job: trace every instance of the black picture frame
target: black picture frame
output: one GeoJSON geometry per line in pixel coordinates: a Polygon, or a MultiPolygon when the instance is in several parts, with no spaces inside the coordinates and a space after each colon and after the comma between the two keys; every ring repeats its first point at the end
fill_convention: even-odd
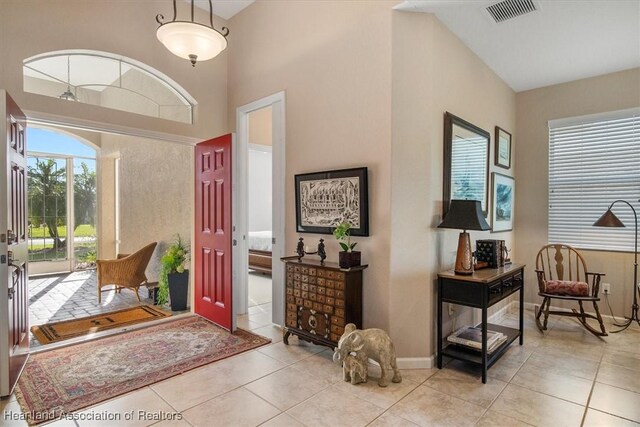
{"type": "Polygon", "coordinates": [[[443,159],[444,163],[443,168],[443,204],[442,209],[444,218],[448,212],[451,200],[455,199],[478,200],[481,202],[483,215],[487,217],[489,211],[489,207],[490,133],[479,127],[449,112],[445,112],[444,117],[444,151],[443,159]],[[458,136],[457,133],[465,133],[468,138],[477,142],[482,145],[484,154],[482,156],[481,162],[475,165],[481,170],[473,170],[472,176],[481,179],[476,179],[471,183],[473,188],[481,187],[481,193],[476,195],[476,197],[469,197],[465,194],[459,194],[455,181],[453,166],[462,164],[456,160],[454,142],[464,140],[464,136],[458,136]]]}
{"type": "Polygon", "coordinates": [[[296,232],[302,233],[332,234],[333,229],[340,223],[345,220],[349,222],[351,218],[358,226],[351,226],[351,236],[369,236],[368,181],[368,167],[355,168],[300,174],[295,175],[296,232]],[[312,198],[318,199],[318,191],[322,192],[322,197],[332,197],[335,201],[328,200],[313,201],[312,198]],[[320,216],[326,214],[326,218],[316,216],[312,218],[309,214],[312,209],[316,210],[320,216]],[[348,205],[355,208],[356,212],[350,212],[348,205]],[[340,198],[340,192],[345,193],[340,198]],[[312,203],[317,206],[310,206],[312,203]],[[342,202],[345,206],[341,207],[342,202]],[[339,209],[340,213],[336,213],[339,209]]]}
{"type": "Polygon", "coordinates": [[[498,126],[495,126],[495,139],[494,160],[494,164],[505,169],[510,169],[511,165],[512,139],[512,135],[508,132],[498,126]]]}

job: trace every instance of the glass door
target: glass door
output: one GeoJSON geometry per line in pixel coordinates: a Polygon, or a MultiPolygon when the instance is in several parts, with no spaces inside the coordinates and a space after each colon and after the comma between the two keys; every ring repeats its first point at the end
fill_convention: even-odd
{"type": "Polygon", "coordinates": [[[96,231],[97,217],[96,159],[78,158],[73,158],[73,188],[74,226],[72,244],[72,249],[74,256],[74,264],[73,266],[75,270],[94,268],[97,256],[97,235],[96,231]]]}
{"type": "Polygon", "coordinates": [[[47,262],[49,267],[46,272],[69,271],[67,239],[68,185],[67,159],[54,157],[42,157],[28,156],[27,162],[28,168],[28,240],[29,260],[35,268],[39,269],[35,264],[41,262],[47,262]]]}
{"type": "Polygon", "coordinates": [[[32,154],[27,158],[28,170],[28,245],[30,265],[30,274],[41,274],[73,271],[77,269],[91,268],[95,266],[97,247],[96,219],[97,215],[96,159],[67,156],[32,154]]]}

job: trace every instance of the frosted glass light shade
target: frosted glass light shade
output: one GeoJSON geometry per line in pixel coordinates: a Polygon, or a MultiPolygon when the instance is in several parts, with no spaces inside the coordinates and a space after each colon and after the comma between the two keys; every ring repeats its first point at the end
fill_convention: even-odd
{"type": "Polygon", "coordinates": [[[157,29],[157,37],[162,44],[171,52],[177,56],[182,58],[191,60],[190,55],[195,55],[198,61],[208,60],[216,56],[227,47],[227,41],[225,37],[217,31],[207,26],[191,22],[170,22],[162,25],[157,29]]]}

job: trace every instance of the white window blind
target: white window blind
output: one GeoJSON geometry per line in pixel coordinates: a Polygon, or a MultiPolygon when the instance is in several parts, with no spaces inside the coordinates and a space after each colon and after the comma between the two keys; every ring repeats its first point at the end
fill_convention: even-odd
{"type": "Polygon", "coordinates": [[[452,199],[477,200],[481,201],[483,210],[487,210],[486,201],[487,154],[488,146],[486,137],[462,137],[458,135],[454,135],[452,147],[451,165],[452,199]]]}
{"type": "Polygon", "coordinates": [[[632,204],[640,215],[640,117],[640,107],[627,110],[568,119],[549,121],[549,213],[548,236],[549,243],[563,243],[580,248],[619,251],[634,251],[635,222],[632,210],[620,202],[613,207],[613,212],[625,224],[626,228],[612,228],[592,227],[593,223],[604,213],[613,201],[623,199],[632,204]]]}

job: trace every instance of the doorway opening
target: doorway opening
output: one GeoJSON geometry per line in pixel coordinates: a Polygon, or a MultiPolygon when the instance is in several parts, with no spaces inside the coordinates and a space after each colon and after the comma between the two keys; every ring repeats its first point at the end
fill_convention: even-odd
{"type": "Polygon", "coordinates": [[[28,150],[27,155],[28,179],[27,185],[28,237],[29,270],[31,275],[58,273],[95,268],[98,244],[97,223],[97,201],[98,197],[97,178],[97,149],[78,138],[52,129],[27,127],[28,150]]]}
{"type": "MultiPolygon", "coordinates": [[[[181,144],[155,138],[111,133],[100,130],[77,129],[47,124],[47,128],[73,138],[77,134],[80,142],[87,140],[95,143],[95,164],[86,164],[89,156],[62,151],[62,145],[50,144],[39,148],[34,138],[27,142],[28,153],[32,155],[34,166],[38,161],[50,167],[52,173],[57,172],[60,179],[54,182],[58,187],[71,188],[67,163],[73,160],[73,177],[78,189],[78,177],[90,169],[95,173],[97,191],[89,209],[78,204],[78,196],[45,197],[49,211],[53,210],[51,226],[34,212],[40,201],[33,200],[28,191],[32,235],[26,241],[34,249],[32,258],[47,246],[48,261],[30,261],[29,304],[30,325],[35,326],[101,315],[153,304],[153,284],[158,282],[161,269],[160,260],[169,245],[174,242],[178,234],[188,241],[193,227],[193,166],[193,150],[190,144],[181,144]],[[117,293],[113,284],[105,283],[99,301],[97,270],[92,263],[94,250],[98,260],[115,260],[125,254],[135,254],[154,241],[158,243],[146,267],[145,274],[150,286],[142,285],[139,289],[123,288],[117,293]],[[79,235],[77,231],[86,229],[91,214],[96,237],[79,235]],[[58,263],[58,267],[37,276],[39,265],[48,262],[58,263]],[[73,240],[74,249],[69,250],[69,238],[73,240]],[[152,164],[154,173],[146,173],[152,164]],[[162,189],[162,197],[158,197],[157,189],[162,189]],[[67,268],[60,268],[61,262],[66,262],[67,268]],[[69,234],[75,230],[77,235],[73,238],[69,234]],[[56,238],[63,243],[53,244],[56,238]],[[59,173],[60,168],[65,168],[64,173],[59,173]]],[[[31,338],[32,349],[44,350],[36,339],[31,338]]],[[[103,333],[114,333],[122,329],[117,328],[103,333]]],[[[68,342],[47,344],[46,348],[68,342]]]]}
{"type": "Polygon", "coordinates": [[[248,155],[247,159],[248,221],[248,279],[248,307],[251,314],[263,314],[261,323],[270,324],[272,309],[272,241],[273,237],[272,226],[272,107],[268,106],[248,113],[248,155]]]}
{"type": "Polygon", "coordinates": [[[285,191],[284,130],[284,93],[281,92],[239,108],[237,114],[238,140],[237,153],[238,213],[235,224],[238,243],[237,255],[234,259],[236,283],[238,288],[236,301],[237,325],[271,337],[279,332],[273,326],[283,324],[284,300],[283,272],[280,259],[284,254],[284,195],[285,191]]]}

